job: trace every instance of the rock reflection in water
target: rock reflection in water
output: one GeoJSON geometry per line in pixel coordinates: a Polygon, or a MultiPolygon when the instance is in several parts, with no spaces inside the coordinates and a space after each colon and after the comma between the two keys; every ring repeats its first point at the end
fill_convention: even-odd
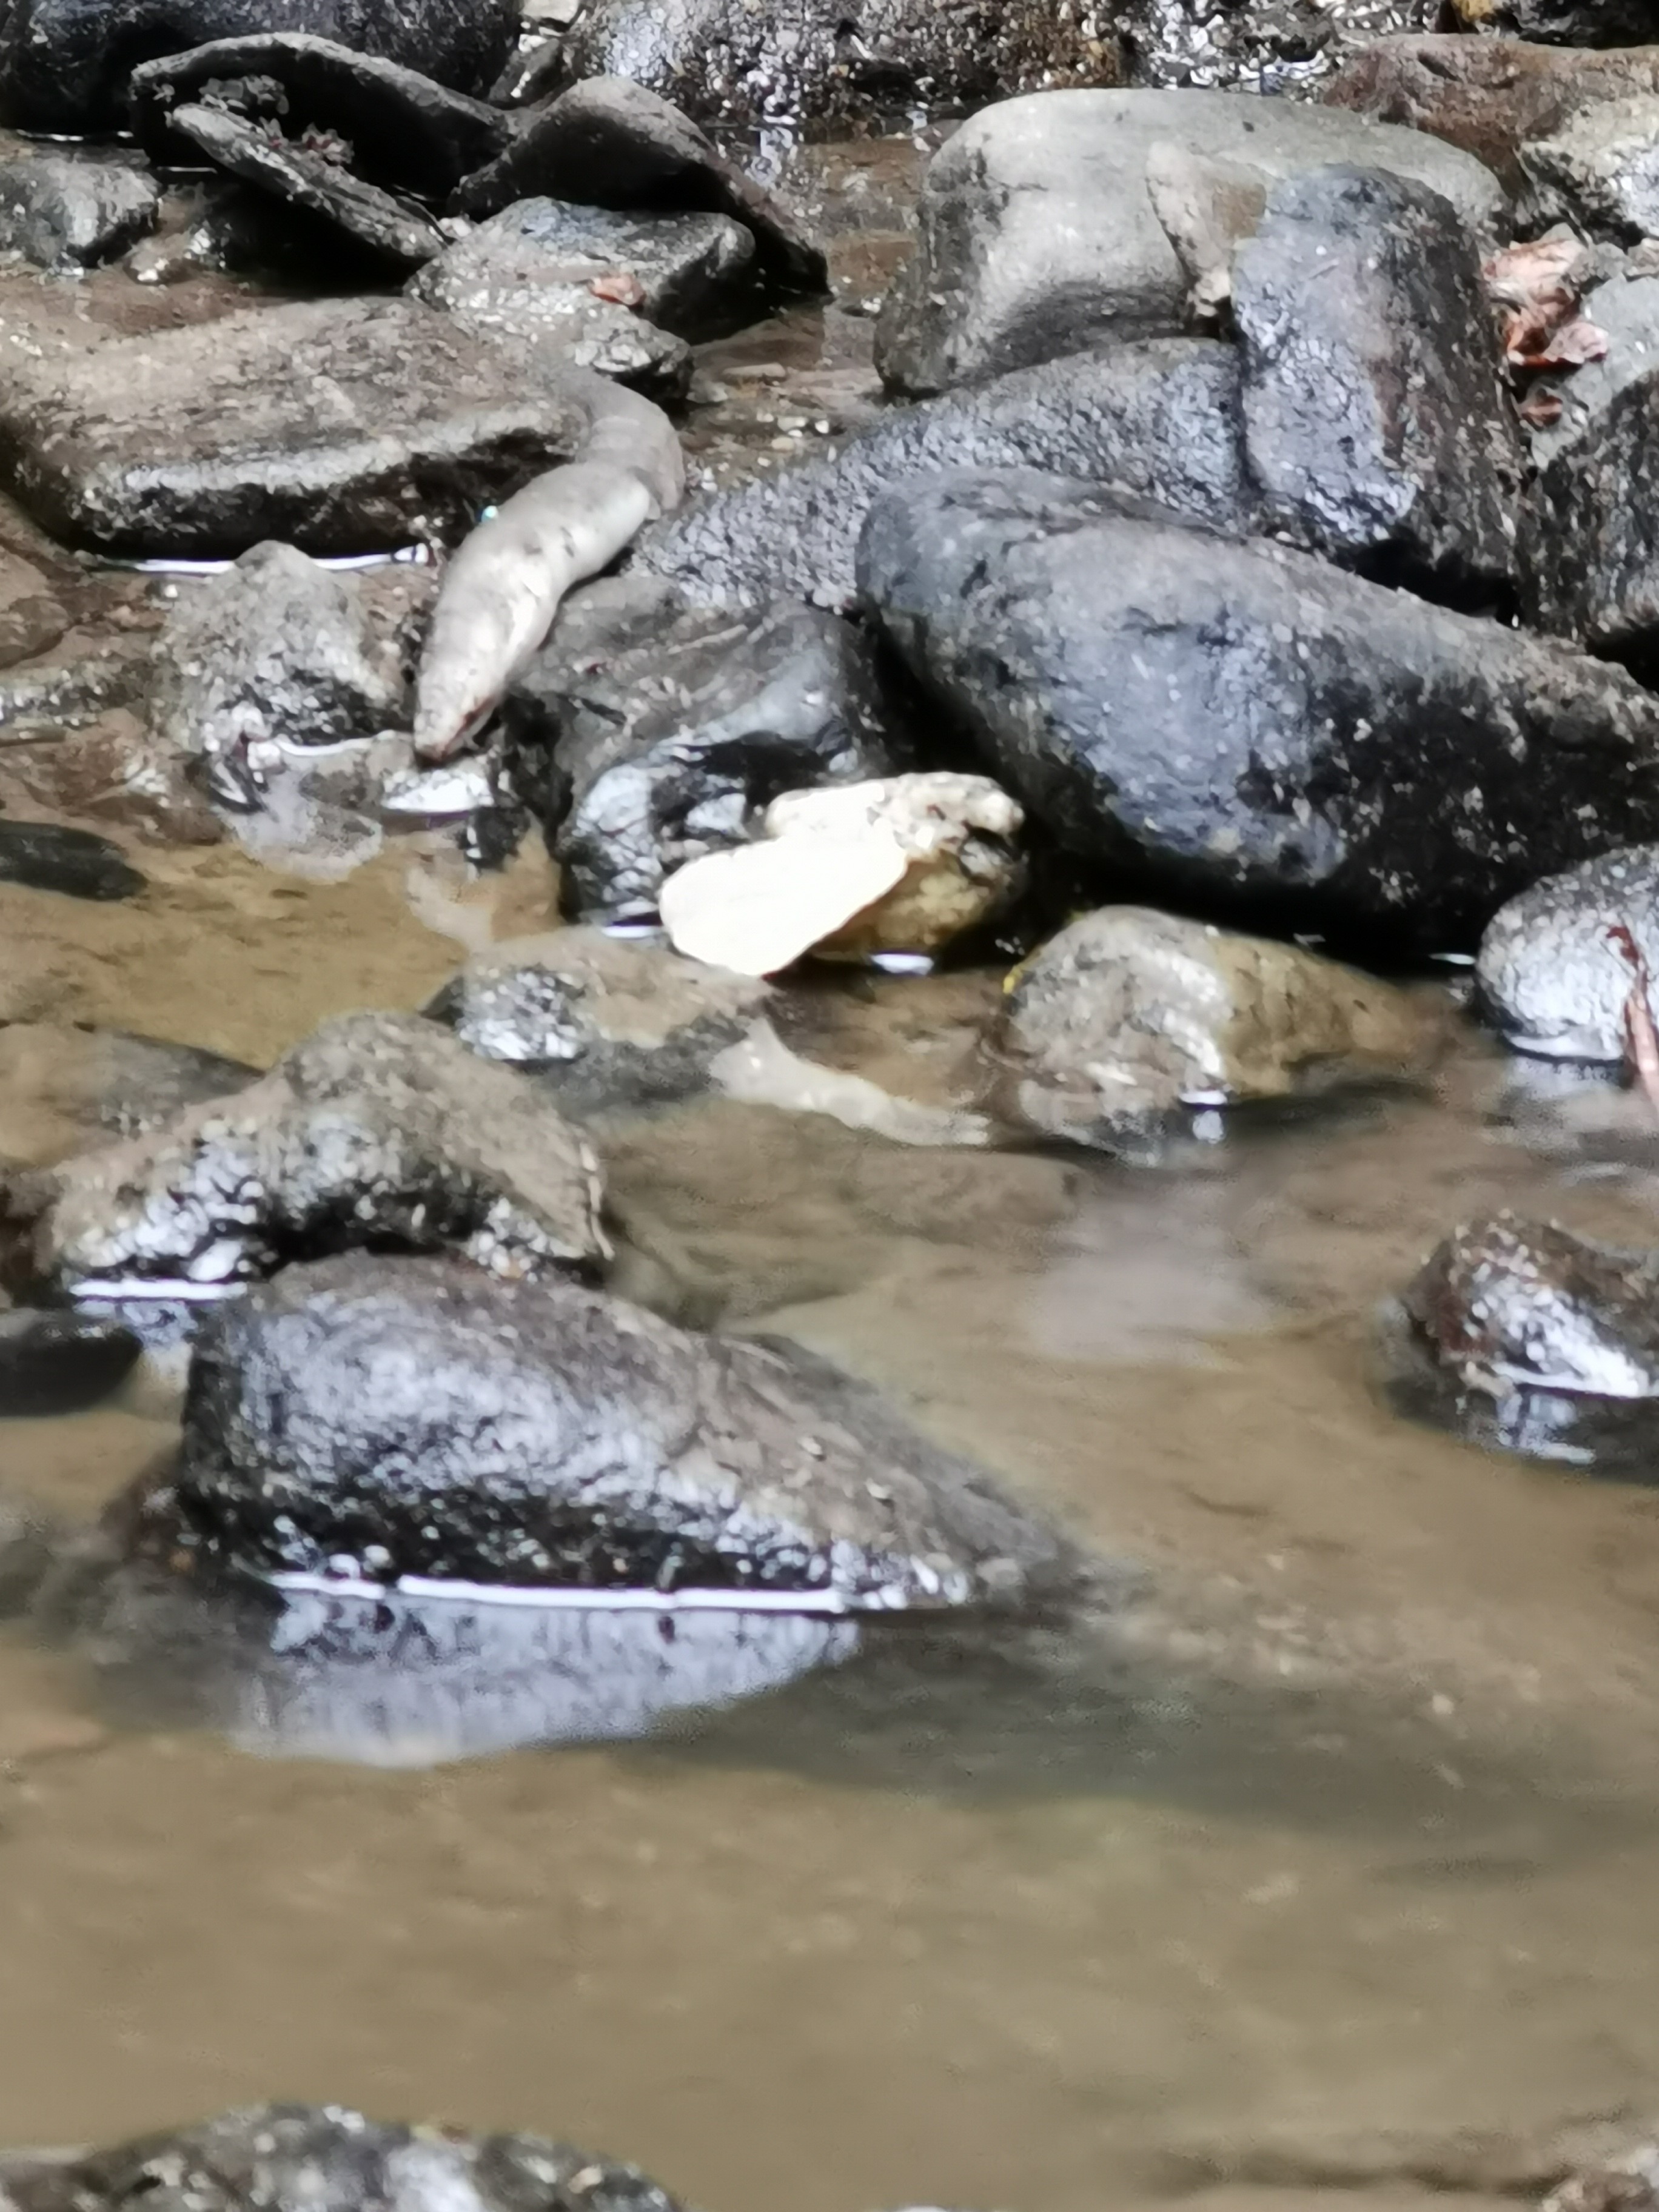
{"type": "Polygon", "coordinates": [[[121,1568],[103,1591],[92,1644],[110,1700],[139,1723],[167,1717],[222,1729],[240,1748],[265,1755],[335,1759],[385,1767],[418,1767],[527,1747],[635,1738],[677,1711],[725,1706],[852,1656],[860,1632],[848,1620],[790,1613],[696,1609],[667,1612],[388,1595],[380,1599],[223,1587],[210,1591],[136,1567],[121,1568]]]}

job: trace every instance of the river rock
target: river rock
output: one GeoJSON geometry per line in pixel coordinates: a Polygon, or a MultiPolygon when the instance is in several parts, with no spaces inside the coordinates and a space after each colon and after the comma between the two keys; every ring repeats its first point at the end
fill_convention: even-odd
{"type": "Polygon", "coordinates": [[[220,40],[141,64],[131,75],[131,108],[134,132],[153,160],[164,166],[178,162],[185,150],[173,134],[171,113],[180,106],[206,103],[250,115],[264,115],[292,141],[321,138],[364,182],[441,200],[467,173],[498,156],[511,137],[511,123],[497,109],[378,54],[301,31],[270,31],[220,40]]]}
{"type": "Polygon", "coordinates": [[[653,325],[684,339],[702,339],[735,326],[752,307],[754,241],[747,229],[727,216],[711,214],[661,216],[630,215],[543,198],[520,201],[451,245],[410,283],[414,295],[466,319],[466,301],[535,288],[607,288],[653,325]]]}
{"type": "Polygon", "coordinates": [[[1109,1149],[1187,1109],[1281,1100],[1406,1072],[1421,1065],[1437,1025],[1409,994],[1350,968],[1292,946],[1142,908],[1108,907],[1071,923],[1018,969],[994,1046],[1000,1089],[1014,1117],[1047,1137],[1109,1149]]]}
{"type": "Polygon", "coordinates": [[[890,774],[902,761],[867,641],[836,616],[784,600],[736,616],[687,606],[672,587],[647,577],[602,582],[568,603],[546,646],[508,696],[506,725],[513,780],[546,824],[570,910],[580,915],[654,908],[665,875],[688,861],[744,839],[752,819],[781,792],[890,774]]]}
{"type": "Polygon", "coordinates": [[[773,997],[769,985],[687,959],[662,945],[619,939],[596,928],[575,927],[498,944],[473,957],[428,1007],[428,1015],[448,1023],[471,1052],[536,1070],[565,1110],[580,1114],[668,1103],[695,1095],[707,1087],[711,1063],[750,1033],[773,997]]]}
{"type": "Polygon", "coordinates": [[[406,687],[393,642],[374,638],[356,581],[326,570],[290,545],[269,542],[249,550],[229,570],[180,595],[158,648],[151,728],[171,750],[210,758],[234,757],[250,742],[325,744],[376,732],[404,718],[406,687]]]}
{"type": "MultiPolygon", "coordinates": [[[[17,1310],[0,1314],[0,1419],[58,1416],[90,1408],[118,1389],[139,1358],[140,1339],[122,1326],[95,1316],[48,1310],[17,1310]]],[[[0,1565],[0,1587],[3,1587],[4,1568],[0,1565]]]]}
{"type": "Polygon", "coordinates": [[[518,31],[517,0],[10,0],[0,27],[0,118],[11,127],[40,132],[76,134],[115,129],[125,122],[128,80],[138,64],[250,33],[293,31],[313,34],[398,64],[465,93],[485,92],[504,64],[518,31]]]}
{"type": "Polygon", "coordinates": [[[204,1293],[236,1288],[298,1257],[350,1247],[459,1250],[477,1266],[511,1279],[596,1262],[606,1251],[599,1224],[599,1173],[592,1150],[524,1077],[476,1057],[439,1026],[414,1017],[363,1013],[331,1021],[283,1056],[268,1075],[233,1096],[187,1108],[160,1130],[9,1179],[3,1200],[13,1279],[68,1288],[88,1281],[182,1283],[204,1293]]]}
{"type": "Polygon", "coordinates": [[[40,1164],[160,1127],[189,1105],[222,1097],[257,1079],[260,1071],[217,1054],[118,1030],[51,1023],[8,1022],[0,1026],[0,1158],[9,1165],[40,1164]]]}
{"type": "Polygon", "coordinates": [[[0,819],[0,881],[84,899],[111,901],[132,897],[145,890],[145,879],[114,843],[95,833],[63,824],[0,819]]]}
{"type": "Polygon", "coordinates": [[[552,1280],[505,1286],[453,1263],[354,1256],[296,1270],[212,1314],[193,1360],[174,1497],[187,1536],[207,1555],[256,1569],[318,1572],[349,1557],[377,1581],[408,1575],[511,1585],[799,1595],[806,1609],[922,1607],[1018,1601],[1066,1572],[1065,1545],[1001,1495],[988,1476],[907,1428],[875,1395],[791,1344],[695,1335],[611,1297],[552,1280]]]}
{"type": "Polygon", "coordinates": [[[743,0],[591,0],[565,43],[564,67],[577,78],[609,71],[635,78],[683,106],[701,124],[728,129],[803,123],[866,131],[872,111],[907,116],[920,106],[961,110],[1042,85],[1113,83],[1121,76],[1118,44],[1107,11],[1061,0],[1011,0],[988,12],[970,0],[865,0],[854,18],[835,0],[793,0],[786,10],[757,9],[743,0]]]}
{"type": "Polygon", "coordinates": [[[1659,231],[1659,94],[1650,92],[1596,105],[1564,122],[1549,137],[1522,145],[1517,158],[1528,183],[1528,220],[1540,225],[1565,221],[1588,233],[1629,245],[1659,231]]]}
{"type": "Polygon", "coordinates": [[[1481,939],[1476,975],[1484,1011],[1506,1040],[1519,1050],[1550,1058],[1621,1063],[1626,1059],[1626,1010],[1635,982],[1631,967],[1607,935],[1614,927],[1627,927],[1651,975],[1659,975],[1659,846],[1644,845],[1610,853],[1534,884],[1500,908],[1481,939]]]}
{"type": "Polygon", "coordinates": [[[331,2212],[520,2212],[532,2203],[539,2212],[679,2212],[673,2200],[638,2171],[529,2134],[470,2136],[451,2127],[381,2125],[343,2106],[270,2105],[236,2109],[197,2126],[155,2133],[102,2151],[0,2160],[0,2199],[20,2212],[113,2212],[141,2197],[153,2199],[158,2212],[264,2212],[305,2204],[331,2212]]]}
{"type": "Polygon", "coordinates": [[[0,251],[14,251],[44,269],[88,268],[116,258],[156,226],[161,195],[154,179],[138,165],[119,159],[38,153],[0,165],[0,251]]]}
{"type": "Polygon", "coordinates": [[[1232,268],[1232,308],[1244,351],[1243,402],[1247,460],[1273,522],[1310,548],[1385,578],[1400,575],[1467,599],[1498,596],[1513,575],[1521,465],[1517,428],[1501,380],[1498,346],[1474,236],[1449,200],[1419,182],[1377,171],[1340,167],[1310,172],[1279,182],[1232,268]]]}
{"type": "Polygon", "coordinates": [[[279,538],[314,553],[357,552],[399,546],[424,526],[456,539],[474,524],[480,507],[574,453],[591,418],[595,379],[542,372],[529,379],[437,312],[408,300],[365,299],[264,307],[195,327],[109,342],[86,353],[12,364],[0,400],[0,476],[24,507],[58,538],[120,556],[236,556],[264,538],[279,538]],[[226,392],[240,395],[237,409],[226,412],[226,392]]]}
{"type": "Polygon", "coordinates": [[[763,602],[782,591],[816,605],[845,611],[856,597],[855,562],[859,534],[873,501],[899,484],[953,468],[1039,467],[1121,488],[1178,515],[1231,530],[1249,528],[1257,511],[1243,466],[1237,349],[1204,339],[1170,338],[1096,350],[992,380],[981,388],[890,412],[840,447],[698,501],[642,534],[629,558],[632,569],[672,578],[690,597],[712,605],[763,602]]]}
{"type": "Polygon", "coordinates": [[[1255,900],[1295,927],[1358,923],[1424,947],[1468,939],[1503,901],[1540,873],[1659,831],[1659,704],[1622,672],[1502,626],[1426,605],[1277,544],[1242,544],[1117,513],[1108,495],[1049,477],[963,474],[896,493],[873,508],[859,556],[863,593],[917,680],[979,749],[988,767],[1063,846],[1106,869],[1132,866],[1186,896],[1255,900]]]}
{"type": "Polygon", "coordinates": [[[1438,16],[1437,0],[1252,0],[1249,5],[1218,9],[1210,0],[1130,0],[1116,20],[1127,47],[1131,78],[1136,84],[1243,91],[1267,94],[1300,92],[1317,85],[1362,43],[1421,27],[1438,16]]]}
{"type": "Polygon", "coordinates": [[[713,213],[738,222],[754,236],[757,272],[776,291],[817,295],[827,288],[827,264],[819,246],[783,205],[724,155],[683,112],[636,82],[606,75],[574,86],[528,116],[505,153],[461,185],[453,199],[454,211],[479,219],[520,200],[542,196],[626,212],[713,213]]]}
{"type": "Polygon", "coordinates": [[[1504,198],[1496,180],[1473,157],[1425,136],[1306,105],[1237,100],[1220,93],[1083,90],[1038,94],[987,109],[964,124],[928,164],[919,203],[916,251],[890,291],[878,329],[877,366],[892,390],[922,396],[1113,340],[1177,332],[1184,323],[1187,283],[1146,191],[1146,162],[1152,146],[1170,143],[1203,155],[1243,158],[1275,180],[1338,162],[1387,172],[1440,191],[1483,242],[1498,228],[1504,198]]]}

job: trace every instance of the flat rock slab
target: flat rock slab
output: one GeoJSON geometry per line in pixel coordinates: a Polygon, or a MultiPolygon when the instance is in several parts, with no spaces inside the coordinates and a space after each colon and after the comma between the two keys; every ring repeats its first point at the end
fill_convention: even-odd
{"type": "Polygon", "coordinates": [[[279,538],[316,555],[395,548],[429,527],[453,539],[465,534],[483,507],[572,454],[587,423],[581,387],[543,370],[528,378],[442,315],[410,301],[366,300],[289,305],[241,313],[201,329],[178,329],[15,368],[0,396],[1,469],[8,489],[42,525],[63,540],[123,556],[235,556],[263,538],[279,538]]]}
{"type": "Polygon", "coordinates": [[[1184,896],[1259,901],[1281,926],[1364,927],[1426,951],[1470,940],[1504,900],[1546,872],[1659,833],[1659,702],[1620,669],[1353,576],[1297,551],[1123,516],[1107,495],[1048,477],[961,474],[896,494],[872,511],[859,557],[863,594],[914,674],[975,744],[993,772],[1064,845],[1108,871],[1131,867],[1184,896]]]}
{"type": "Polygon", "coordinates": [[[878,331],[878,368],[891,389],[921,397],[1111,340],[1179,331],[1185,318],[1186,278],[1146,190],[1147,156],[1158,143],[1246,161],[1274,179],[1333,163],[1348,163],[1412,179],[1446,195],[1479,237],[1496,232],[1505,201],[1498,182],[1471,156],[1428,137],[1318,107],[1195,91],[1076,90],[1039,94],[993,106],[969,120],[928,165],[919,205],[917,250],[890,291],[878,331]]]}

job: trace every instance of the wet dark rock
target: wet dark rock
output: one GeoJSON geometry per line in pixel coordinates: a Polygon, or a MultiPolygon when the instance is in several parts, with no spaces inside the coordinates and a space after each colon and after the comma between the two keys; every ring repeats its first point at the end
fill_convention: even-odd
{"type": "Polygon", "coordinates": [[[471,1051],[532,1069],[553,1091],[562,1109],[577,1114],[659,1104],[694,1096],[708,1086],[710,1066],[723,1052],[749,1034],[772,1000],[770,986],[681,957],[664,946],[618,939],[596,928],[574,927],[532,938],[506,940],[474,957],[426,1010],[449,1024],[471,1051]]]}
{"type": "Polygon", "coordinates": [[[276,30],[221,40],[145,64],[133,72],[130,99],[134,131],[154,161],[175,163],[188,152],[171,133],[171,112],[182,105],[205,103],[270,123],[293,141],[317,133],[331,140],[364,182],[441,199],[470,172],[499,155],[511,137],[511,124],[498,110],[390,59],[318,36],[276,30]]]}
{"type": "Polygon", "coordinates": [[[1552,1058],[1621,1064],[1627,1055],[1626,1010],[1633,986],[1632,969],[1607,934],[1615,926],[1627,928],[1652,974],[1659,975],[1659,846],[1647,845],[1610,853],[1534,884],[1504,906],[1490,922],[1481,941],[1476,975],[1484,1011],[1509,1042],[1523,1051],[1552,1058]]]}
{"type": "Polygon", "coordinates": [[[1182,516],[1226,529],[1246,529],[1255,518],[1255,499],[1244,475],[1241,447],[1238,352],[1212,341],[1180,338],[1103,349],[1040,367],[884,417],[840,447],[690,504],[642,535],[629,558],[632,569],[672,578],[692,598],[712,604],[761,602],[784,590],[812,604],[845,610],[854,600],[857,537],[873,501],[901,483],[951,468],[1036,467],[1116,487],[1182,516]]]}
{"type": "Polygon", "coordinates": [[[1659,831],[1659,703],[1620,672],[1502,626],[1434,607],[1275,544],[1237,543],[1115,513],[1109,497],[1051,478],[965,474],[896,494],[873,509],[859,556],[861,589],[917,679],[977,746],[993,773],[1066,848],[1108,869],[1131,869],[1184,896],[1249,901],[1294,925],[1362,924],[1433,950],[1468,939],[1503,901],[1540,873],[1659,831]]]}
{"type": "Polygon", "coordinates": [[[1401,1073],[1423,1065],[1437,1027],[1426,1010],[1398,988],[1297,947],[1143,908],[1112,906],[1073,921],[1019,969],[995,1043],[1001,1090],[1016,1118],[1047,1136],[1110,1149],[1156,1130],[1183,1110],[1287,1099],[1401,1073]]]}
{"type": "Polygon", "coordinates": [[[411,301],[369,299],[261,307],[210,325],[108,343],[87,354],[13,367],[0,398],[0,472],[20,502],[58,538],[122,556],[236,556],[264,538],[279,538],[314,553],[366,551],[403,544],[424,526],[453,539],[474,525],[479,508],[574,452],[597,402],[592,378],[541,368],[529,378],[447,318],[411,301]],[[228,414],[223,395],[234,390],[240,404],[228,414]]]}
{"type": "Polygon", "coordinates": [[[46,269],[92,267],[116,258],[156,226],[160,190],[148,172],[131,161],[95,156],[37,154],[0,165],[0,251],[14,251],[46,269]]]}
{"type": "Polygon", "coordinates": [[[1040,85],[1116,83],[1121,73],[1118,43],[1109,10],[1059,0],[1013,0],[988,9],[976,0],[866,0],[854,15],[835,0],[788,0],[760,10],[740,0],[592,0],[565,42],[565,67],[578,78],[607,71],[637,78],[708,125],[747,127],[784,121],[867,129],[872,112],[908,116],[919,106],[967,109],[1040,85]]]}
{"type": "Polygon", "coordinates": [[[691,860],[743,839],[751,818],[781,792],[890,774],[902,763],[867,642],[837,617],[787,600],[734,616],[686,606],[672,587],[647,578],[625,578],[597,586],[571,601],[545,647],[508,696],[506,720],[513,779],[546,825],[570,911],[580,915],[653,908],[665,875],[691,860]]]}
{"type": "Polygon", "coordinates": [[[526,200],[503,210],[451,246],[410,282],[414,295],[468,320],[468,301],[541,289],[591,289],[596,283],[638,292],[627,301],[649,322],[685,340],[702,339],[735,326],[754,307],[754,240],[744,227],[728,217],[708,213],[669,217],[631,215],[543,198],[526,200]]]}
{"type": "Polygon", "coordinates": [[[1450,13],[1455,21],[1483,32],[1510,33],[1522,39],[1589,47],[1617,47],[1644,45],[1659,39],[1659,14],[1651,0],[1450,0],[1450,13]]]}
{"type": "Polygon", "coordinates": [[[554,1280],[504,1287],[453,1263],[356,1257],[295,1270],[213,1315],[196,1350],[174,1493],[182,1525],[207,1556],[256,1569],[319,1572],[347,1556],[375,1581],[406,1575],[524,1586],[796,1594],[837,1609],[1013,1603],[1062,1578],[1069,1562],[1061,1540],[1002,1497],[988,1475],[913,1432],[872,1392],[789,1344],[694,1335],[611,1297],[554,1280]]]}
{"type": "Polygon", "coordinates": [[[1136,84],[1230,89],[1267,94],[1296,93],[1319,84],[1362,42],[1423,27],[1439,15],[1438,0],[1265,0],[1218,9],[1211,0],[1132,0],[1117,19],[1128,50],[1129,74],[1136,84]]]}
{"type": "Polygon", "coordinates": [[[625,212],[708,213],[727,216],[750,231],[755,240],[757,271],[768,285],[779,291],[817,295],[827,289],[827,264],[819,246],[783,205],[731,161],[682,112],[641,86],[620,77],[600,76],[574,86],[527,118],[506,153],[465,182],[453,198],[455,211],[477,218],[495,215],[514,202],[543,196],[625,212]]]}
{"type": "Polygon", "coordinates": [[[0,880],[84,899],[107,901],[132,897],[145,889],[145,879],[112,842],[91,832],[59,824],[0,819],[0,880]]]}
{"type": "Polygon", "coordinates": [[[94,1407],[119,1387],[139,1358],[140,1340],[126,1329],[94,1317],[68,1312],[18,1310],[0,1314],[0,1418],[37,1417],[65,1414],[94,1407]]]}
{"type": "Polygon", "coordinates": [[[13,1279],[68,1288],[93,1280],[233,1289],[298,1257],[355,1248],[459,1250],[477,1266],[511,1278],[597,1262],[605,1249],[598,1219],[599,1176],[592,1151],[525,1077],[477,1058],[437,1025],[414,1017],[362,1013],[331,1022],[283,1057],[268,1076],[234,1095],[189,1108],[157,1131],[9,1179],[4,1202],[13,1279]]]}
{"type": "Polygon", "coordinates": [[[237,114],[200,102],[175,106],[169,113],[170,131],[231,177],[337,228],[348,239],[400,270],[418,267],[441,250],[446,240],[437,224],[416,208],[353,174],[330,154],[290,140],[237,114]]]}
{"type": "Polygon", "coordinates": [[[1418,182],[1375,171],[1334,167],[1284,180],[1273,190],[1255,234],[1238,251],[1232,275],[1232,308],[1244,350],[1243,401],[1247,459],[1273,521],[1313,550],[1383,576],[1404,575],[1468,598],[1500,593],[1512,578],[1521,465],[1517,428],[1500,380],[1498,347],[1474,235],[1447,198],[1418,182]]]}
{"type": "Polygon", "coordinates": [[[406,688],[394,647],[374,636],[356,580],[327,570],[290,545],[269,542],[249,550],[231,568],[180,595],[158,646],[151,728],[167,747],[192,755],[228,756],[250,743],[331,744],[397,725],[404,716],[406,688]]]}
{"type": "Polygon", "coordinates": [[[1651,434],[1652,411],[1659,402],[1659,277],[1613,278],[1586,295],[1582,312],[1608,336],[1607,355],[1559,380],[1563,410],[1556,423],[1533,434],[1534,476],[1522,537],[1523,579],[1529,613],[1540,627],[1580,639],[1594,651],[1627,661],[1645,673],[1659,665],[1659,459],[1651,434]]]}
{"type": "Polygon", "coordinates": [[[921,397],[1112,340],[1174,333],[1184,325],[1187,283],[1146,190],[1147,157],[1158,144],[1246,161],[1275,179],[1338,162],[1415,180],[1446,196],[1480,239],[1496,230],[1504,199],[1496,180],[1471,157],[1432,138],[1304,104],[1238,100],[1219,93],[1142,91],[1061,91],[1009,101],[972,118],[931,161],[920,198],[916,251],[890,291],[878,329],[878,368],[891,389],[921,397]]]}
{"type": "Polygon", "coordinates": [[[113,1030],[27,1022],[0,1024],[0,1158],[15,1164],[34,1164],[161,1127],[188,1106],[226,1096],[257,1079],[259,1071],[218,1054],[113,1030]]]}
{"type": "Polygon", "coordinates": [[[483,94],[497,76],[514,44],[519,21],[515,0],[9,0],[0,29],[0,118],[12,127],[43,132],[78,133],[112,129],[124,123],[128,82],[138,64],[252,33],[295,31],[324,38],[422,74],[460,92],[483,94]]]}
{"type": "Polygon", "coordinates": [[[194,2127],[168,2130],[67,2159],[0,2163],[0,2188],[17,2212],[114,2212],[141,2199],[161,2212],[255,2212],[306,2204],[323,2212],[355,2212],[372,2203],[384,2212],[678,2212],[673,2199],[641,2173],[565,2145],[529,2135],[466,2136],[451,2128],[380,2124],[341,2106],[270,2105],[234,2110],[194,2127]]]}

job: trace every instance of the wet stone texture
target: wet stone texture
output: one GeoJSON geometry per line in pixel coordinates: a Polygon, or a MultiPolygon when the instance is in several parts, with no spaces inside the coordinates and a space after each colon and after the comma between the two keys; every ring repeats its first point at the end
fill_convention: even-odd
{"type": "Polygon", "coordinates": [[[1537,873],[1655,833],[1659,823],[1659,704],[1621,672],[1494,623],[1438,609],[1278,546],[1239,544],[1115,513],[1108,497],[1050,478],[964,474],[891,496],[872,510],[859,556],[862,592],[915,676],[981,754],[987,766],[1066,847],[1104,868],[1131,866],[1174,891],[1252,902],[1279,923],[1384,925],[1389,937],[1430,951],[1467,939],[1537,873]]]}
{"type": "Polygon", "coordinates": [[[1316,88],[1357,48],[1426,26],[1439,14],[1437,0],[1134,0],[1117,18],[1127,46],[1131,82],[1156,87],[1233,89],[1265,94],[1292,94],[1316,88]]]}
{"type": "Polygon", "coordinates": [[[172,1510],[200,1553],[258,1569],[318,1571],[346,1556],[377,1580],[404,1575],[532,1586],[785,1592],[854,1608],[1015,1602],[1068,1574],[1065,1545],[1000,1495],[987,1474],[911,1433],[877,1396],[793,1345],[692,1335],[622,1301],[568,1284],[494,1285],[475,1272],[441,1262],[357,1257],[296,1269],[211,1316],[193,1363],[172,1510]]]}
{"type": "Polygon", "coordinates": [[[39,154],[0,165],[0,252],[12,251],[44,269],[85,269],[117,258],[155,227],[161,195],[155,179],[140,167],[121,159],[97,161],[39,154]]]}
{"type": "Polygon", "coordinates": [[[1523,1051],[1551,1058],[1622,1064],[1628,1054],[1626,1012],[1634,984],[1631,966],[1607,935],[1616,927],[1627,930],[1652,974],[1659,974],[1659,847],[1646,844],[1614,852],[1534,884],[1498,910],[1482,937],[1476,970],[1481,1009],[1508,1042],[1523,1051]]]}

